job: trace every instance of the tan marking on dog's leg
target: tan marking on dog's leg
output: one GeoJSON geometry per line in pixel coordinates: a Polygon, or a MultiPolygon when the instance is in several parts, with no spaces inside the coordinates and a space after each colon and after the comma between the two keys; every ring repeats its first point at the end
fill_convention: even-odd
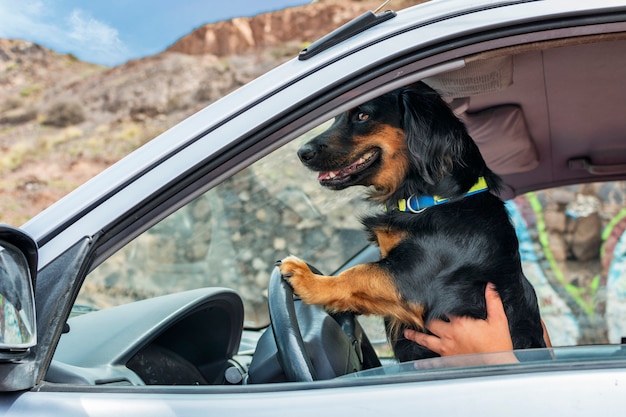
{"type": "Polygon", "coordinates": [[[364,314],[372,314],[387,317],[392,317],[402,322],[413,325],[418,328],[423,328],[423,307],[403,301],[389,274],[377,264],[373,263],[358,265],[343,272],[336,276],[325,276],[313,274],[305,262],[295,257],[291,256],[284,259],[279,267],[283,274],[303,301],[309,304],[322,305],[332,311],[351,311],[364,314]]]}

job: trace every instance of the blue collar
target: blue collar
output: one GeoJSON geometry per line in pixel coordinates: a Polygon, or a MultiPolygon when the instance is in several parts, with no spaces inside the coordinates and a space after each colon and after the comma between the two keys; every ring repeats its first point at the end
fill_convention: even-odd
{"type": "MultiPolygon", "coordinates": [[[[437,196],[424,196],[412,195],[406,199],[401,199],[398,201],[396,209],[402,212],[419,213],[429,207],[443,204],[449,202],[451,199],[437,196]]],[[[484,178],[485,177],[479,177],[475,185],[471,187],[469,191],[462,197],[464,197],[488,190],[488,187],[484,178]]]]}

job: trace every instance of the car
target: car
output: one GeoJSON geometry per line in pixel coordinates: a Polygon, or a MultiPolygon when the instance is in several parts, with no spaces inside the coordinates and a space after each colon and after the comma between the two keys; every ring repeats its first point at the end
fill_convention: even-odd
{"type": "Polygon", "coordinates": [[[215,102],[142,146],[21,226],[0,226],[2,315],[0,347],[0,412],[4,415],[275,415],[379,416],[386,413],[440,415],[617,415],[623,408],[626,391],[626,350],[622,343],[626,306],[624,263],[622,180],[626,179],[626,5],[619,1],[487,1],[439,0],[398,11],[386,10],[366,13],[303,49],[298,56],[215,102]],[[497,364],[495,354],[448,357],[401,363],[392,358],[380,318],[328,313],[322,308],[297,301],[273,264],[292,252],[327,274],[380,258],[359,224],[359,215],[373,208],[363,201],[362,190],[325,192],[295,156],[299,145],[321,130],[339,113],[387,92],[421,80],[440,92],[468,128],[488,164],[506,184],[502,193],[519,236],[526,275],[535,287],[553,348],[515,351],[517,361],[497,364]],[[604,228],[605,234],[581,250],[591,232],[604,228]],[[598,215],[599,199],[607,194],[607,210],[598,215]]]}

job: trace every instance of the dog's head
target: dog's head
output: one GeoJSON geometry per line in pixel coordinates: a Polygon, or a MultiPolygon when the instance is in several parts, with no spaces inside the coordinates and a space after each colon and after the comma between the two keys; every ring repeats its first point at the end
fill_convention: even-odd
{"type": "Polygon", "coordinates": [[[336,117],[332,125],[325,131],[302,146],[298,152],[299,158],[306,167],[317,172],[320,185],[337,190],[356,185],[372,186],[371,197],[381,201],[388,201],[418,193],[454,197],[466,192],[481,175],[488,175],[487,182],[491,181],[491,176],[476,146],[463,125],[437,93],[422,82],[391,92],[367,102],[336,117]]]}
{"type": "Polygon", "coordinates": [[[303,164],[312,170],[317,171],[320,184],[331,189],[341,189],[356,185],[372,186],[376,189],[396,189],[406,173],[409,164],[404,130],[397,97],[393,94],[387,94],[365,103],[336,117],[332,125],[325,131],[301,147],[297,153],[303,164]]]}

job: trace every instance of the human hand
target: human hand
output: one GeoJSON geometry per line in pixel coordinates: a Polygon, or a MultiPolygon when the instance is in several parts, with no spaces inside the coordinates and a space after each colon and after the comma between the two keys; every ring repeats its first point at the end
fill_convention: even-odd
{"type": "Polygon", "coordinates": [[[404,337],[425,347],[442,356],[478,353],[509,351],[513,349],[508,323],[502,302],[493,283],[488,283],[485,293],[487,312],[487,318],[484,320],[465,317],[449,316],[449,322],[437,319],[429,322],[425,325],[432,335],[412,330],[405,330],[404,337]]]}

